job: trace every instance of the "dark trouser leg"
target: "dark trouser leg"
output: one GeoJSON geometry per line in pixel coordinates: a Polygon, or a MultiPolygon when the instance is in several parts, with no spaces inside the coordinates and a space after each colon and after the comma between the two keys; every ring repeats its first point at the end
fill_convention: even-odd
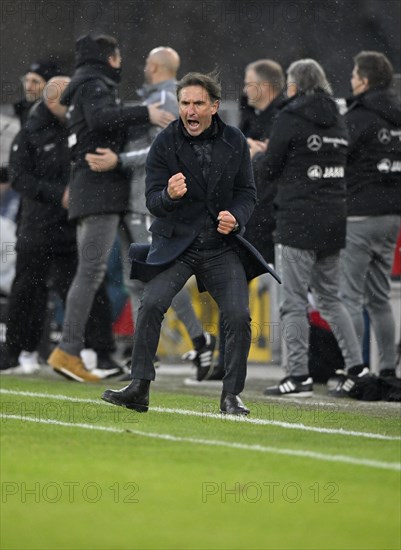
{"type": "Polygon", "coordinates": [[[161,326],[165,313],[170,306],[173,298],[185,284],[188,279],[193,273],[191,267],[180,261],[176,261],[173,265],[158,275],[148,283],[145,287],[138,314],[136,328],[134,336],[132,359],[132,378],[136,379],[151,380],[155,380],[155,372],[153,361],[159,342],[161,326]]]}
{"type": "Polygon", "coordinates": [[[50,267],[50,258],[48,251],[36,249],[31,251],[21,251],[17,252],[16,272],[8,302],[6,346],[10,357],[17,357],[22,350],[35,351],[39,345],[45,318],[48,293],[46,281],[50,267]]]}
{"type": "Polygon", "coordinates": [[[245,382],[247,369],[247,360],[250,348],[251,338],[248,286],[244,268],[237,254],[231,249],[227,247],[219,251],[202,251],[204,259],[201,263],[201,267],[196,269],[196,274],[200,277],[206,288],[218,305],[226,337],[225,362],[225,375],[223,381],[223,391],[237,395],[243,390],[245,382]]]}

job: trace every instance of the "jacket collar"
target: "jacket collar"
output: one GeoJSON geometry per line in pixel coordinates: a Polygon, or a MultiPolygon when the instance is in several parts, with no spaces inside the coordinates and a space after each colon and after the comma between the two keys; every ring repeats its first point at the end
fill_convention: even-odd
{"type": "MultiPolygon", "coordinates": [[[[207,188],[208,194],[212,192],[223,174],[225,169],[231,158],[233,151],[232,145],[227,141],[225,136],[226,132],[226,126],[217,113],[214,117],[218,125],[218,134],[214,141],[212,155],[212,164],[213,168],[210,172],[209,182],[207,188]]],[[[175,127],[176,151],[178,157],[204,190],[205,184],[200,165],[191,146],[189,141],[179,129],[179,120],[174,123],[175,127]]]]}

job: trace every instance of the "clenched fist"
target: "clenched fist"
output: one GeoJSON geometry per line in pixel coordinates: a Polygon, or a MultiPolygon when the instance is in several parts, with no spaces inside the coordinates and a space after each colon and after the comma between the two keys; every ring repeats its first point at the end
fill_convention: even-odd
{"type": "Polygon", "coordinates": [[[236,218],[228,211],[220,211],[217,218],[218,224],[217,230],[218,232],[226,235],[232,232],[236,228],[237,222],[236,218]]]}
{"type": "Polygon", "coordinates": [[[181,173],[177,173],[171,177],[168,181],[167,193],[171,199],[175,200],[179,199],[183,197],[187,191],[186,180],[185,176],[181,173]]]}

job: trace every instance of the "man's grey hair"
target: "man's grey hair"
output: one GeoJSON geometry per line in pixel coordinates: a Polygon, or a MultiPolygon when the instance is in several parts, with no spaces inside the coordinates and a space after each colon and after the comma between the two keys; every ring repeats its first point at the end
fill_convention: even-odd
{"type": "Polygon", "coordinates": [[[319,90],[323,90],[332,96],[332,88],[321,65],[312,59],[302,59],[292,63],[287,70],[287,83],[296,85],[298,93],[311,94],[319,90]]]}

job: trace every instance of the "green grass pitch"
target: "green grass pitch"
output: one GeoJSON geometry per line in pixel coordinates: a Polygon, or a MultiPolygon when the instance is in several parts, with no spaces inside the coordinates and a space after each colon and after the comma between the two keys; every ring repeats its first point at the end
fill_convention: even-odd
{"type": "Polygon", "coordinates": [[[61,380],[7,377],[1,380],[1,549],[310,549],[400,549],[400,455],[401,451],[400,408],[396,405],[345,403],[321,405],[312,400],[302,404],[267,399],[256,393],[242,394],[252,413],[249,420],[224,418],[218,414],[218,391],[170,390],[152,384],[151,408],[147,414],[140,414],[106,404],[98,398],[106,387],[118,388],[124,384],[115,381],[94,385],[81,385],[61,380]]]}

